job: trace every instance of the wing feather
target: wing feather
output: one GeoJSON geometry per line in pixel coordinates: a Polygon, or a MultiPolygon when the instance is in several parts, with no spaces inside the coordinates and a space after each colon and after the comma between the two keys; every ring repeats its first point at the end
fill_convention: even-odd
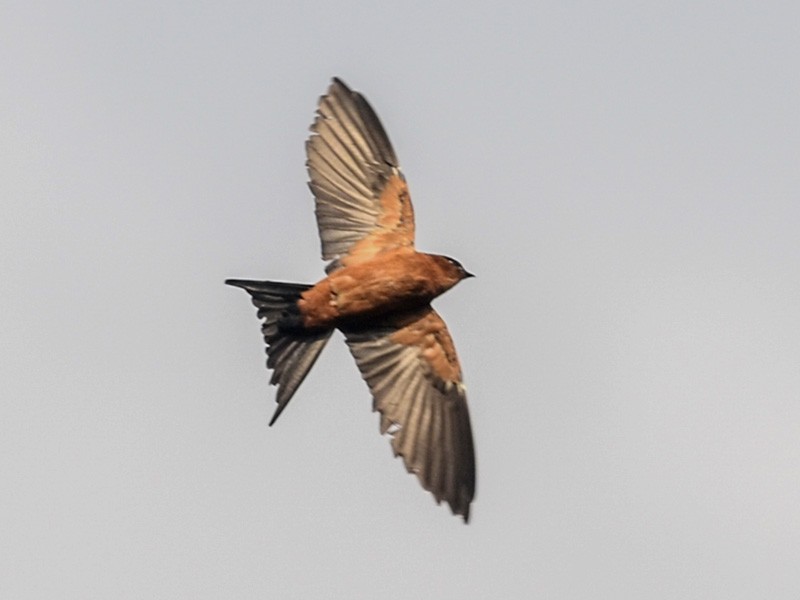
{"type": "Polygon", "coordinates": [[[321,241],[323,258],[332,261],[327,270],[364,260],[384,250],[401,246],[414,246],[413,208],[397,159],[388,137],[376,114],[364,97],[348,88],[340,79],[334,79],[326,94],[319,100],[316,118],[311,128],[312,133],[306,144],[310,188],[315,197],[317,222],[321,241]]]}
{"type": "Polygon", "coordinates": [[[475,494],[475,457],[465,391],[461,381],[461,372],[450,336],[444,323],[432,308],[428,307],[411,315],[404,315],[368,331],[344,329],[346,341],[373,396],[373,409],[381,413],[381,433],[392,432],[392,448],[396,455],[402,456],[407,470],[416,474],[424,488],[430,491],[438,502],[447,501],[453,512],[468,520],[470,504],[475,494]]]}

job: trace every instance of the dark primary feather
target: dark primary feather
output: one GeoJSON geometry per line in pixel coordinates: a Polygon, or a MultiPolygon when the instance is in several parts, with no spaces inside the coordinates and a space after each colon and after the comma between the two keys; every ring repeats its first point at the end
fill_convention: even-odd
{"type": "Polygon", "coordinates": [[[334,79],[326,95],[320,99],[316,118],[311,128],[312,134],[306,143],[309,185],[315,197],[316,213],[322,246],[323,259],[335,259],[346,254],[351,246],[367,236],[377,228],[381,210],[379,199],[388,179],[399,172],[396,156],[386,133],[374,111],[360,94],[351,90],[339,79],[334,79]]]}
{"type": "Polygon", "coordinates": [[[274,370],[269,383],[278,386],[276,397],[278,406],[269,424],[273,424],[281,414],[315,362],[333,330],[303,330],[297,309],[297,302],[301,293],[312,286],[307,285],[265,281],[256,281],[229,279],[225,283],[245,290],[250,294],[254,305],[258,308],[258,317],[263,320],[262,331],[267,347],[267,368],[274,370]]]}
{"type": "Polygon", "coordinates": [[[392,446],[395,454],[403,457],[407,470],[416,474],[424,488],[432,492],[437,501],[446,500],[454,514],[460,514],[468,522],[470,504],[475,494],[475,460],[470,421],[463,385],[459,382],[444,381],[434,374],[420,354],[419,347],[399,344],[389,339],[394,330],[389,328],[375,331],[344,331],[347,343],[373,395],[373,409],[381,412],[381,433],[392,433],[392,446]]]}

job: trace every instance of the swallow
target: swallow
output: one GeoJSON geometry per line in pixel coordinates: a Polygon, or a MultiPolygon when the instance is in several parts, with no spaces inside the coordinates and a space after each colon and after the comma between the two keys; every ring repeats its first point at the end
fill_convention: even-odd
{"type": "Polygon", "coordinates": [[[454,514],[468,521],[476,484],[474,445],[462,374],[453,341],[444,322],[430,302],[465,278],[472,277],[456,259],[416,251],[414,214],[406,181],[388,137],[374,110],[363,96],[335,77],[320,101],[306,146],[309,186],[313,195],[323,261],[327,259],[326,277],[314,285],[233,279],[224,283],[244,289],[257,307],[267,354],[266,367],[272,371],[270,383],[277,386],[277,408],[269,424],[274,424],[309,372],[334,330],[340,330],[373,397],[373,411],[380,411],[380,432],[390,437],[394,454],[403,458],[406,469],[417,476],[423,488],[431,492],[438,504],[446,500],[454,514]]]}

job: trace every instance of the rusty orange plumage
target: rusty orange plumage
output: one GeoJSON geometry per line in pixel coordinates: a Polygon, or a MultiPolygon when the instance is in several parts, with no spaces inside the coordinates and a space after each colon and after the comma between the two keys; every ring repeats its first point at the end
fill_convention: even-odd
{"type": "Polygon", "coordinates": [[[475,461],[473,440],[461,369],[451,337],[443,320],[430,305],[431,301],[470,275],[458,262],[448,257],[417,252],[414,246],[414,215],[408,188],[391,145],[379,119],[362,95],[349,89],[340,79],[334,79],[326,94],[321,98],[306,146],[310,188],[314,196],[323,258],[331,261],[326,268],[327,276],[313,286],[269,281],[227,280],[228,284],[246,289],[258,310],[268,354],[267,367],[273,371],[270,383],[277,385],[277,409],[269,425],[273,425],[313,365],[335,328],[341,330],[373,397],[373,409],[381,412],[381,432],[391,434],[393,450],[439,502],[443,500],[467,522],[475,491],[475,461]]]}

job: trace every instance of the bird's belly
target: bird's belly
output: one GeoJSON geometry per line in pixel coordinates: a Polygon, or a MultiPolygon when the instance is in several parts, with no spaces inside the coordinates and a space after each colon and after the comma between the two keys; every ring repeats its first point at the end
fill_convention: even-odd
{"type": "Polygon", "coordinates": [[[386,278],[378,276],[357,280],[342,279],[334,282],[333,288],[340,319],[351,319],[363,316],[372,316],[385,313],[416,308],[427,304],[434,298],[431,282],[419,276],[404,275],[399,277],[386,278]]]}
{"type": "Polygon", "coordinates": [[[400,260],[364,263],[344,268],[335,272],[304,293],[300,308],[304,316],[306,325],[314,327],[329,326],[371,318],[389,313],[415,309],[425,305],[443,291],[435,280],[435,274],[431,273],[426,264],[418,260],[413,255],[400,260]]]}

